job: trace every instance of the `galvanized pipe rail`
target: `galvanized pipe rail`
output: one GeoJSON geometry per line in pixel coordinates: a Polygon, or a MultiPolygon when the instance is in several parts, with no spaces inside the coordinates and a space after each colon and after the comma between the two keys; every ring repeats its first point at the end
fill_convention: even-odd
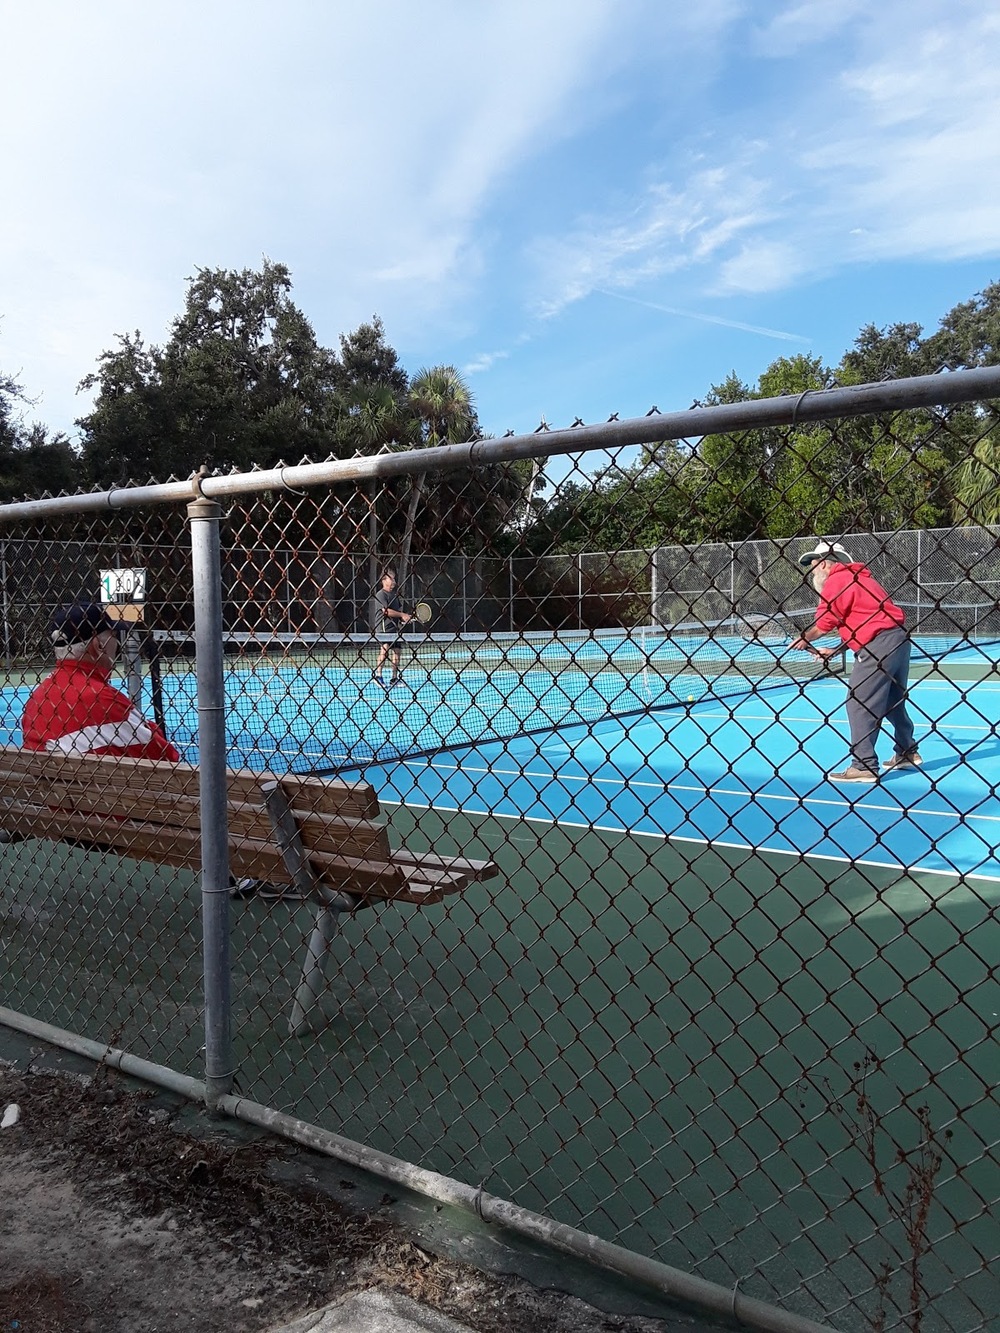
{"type": "MultiPolygon", "coordinates": [[[[831,1327],[742,1294],[738,1284],[731,1289],[686,1273],[441,1174],[433,1172],[239,1096],[223,1095],[215,1099],[215,1110],[264,1129],[441,1203],[461,1207],[489,1222],[642,1285],[666,1299],[764,1333],[836,1333],[831,1327]]],[[[207,1100],[205,1083],[121,1050],[63,1030],[0,1006],[0,1024],[86,1057],[108,1067],[203,1103],[207,1100]]]]}
{"type": "Polygon", "coordinates": [[[0,524],[55,515],[99,512],[158,504],[186,503],[195,498],[214,499],[281,489],[294,489],[502,463],[533,457],[573,454],[678,440],[695,440],[714,433],[810,422],[1000,398],[1000,365],[893,381],[791,395],[647,416],[555,431],[371,455],[222,476],[197,475],[190,480],[0,505],[0,524]]]}

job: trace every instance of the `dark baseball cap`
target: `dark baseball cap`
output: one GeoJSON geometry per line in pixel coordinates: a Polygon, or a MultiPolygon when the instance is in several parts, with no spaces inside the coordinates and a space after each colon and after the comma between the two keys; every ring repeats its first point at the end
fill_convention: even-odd
{"type": "Polygon", "coordinates": [[[98,634],[109,631],[117,632],[118,624],[109,616],[104,607],[96,603],[88,603],[62,606],[53,613],[51,628],[51,639],[54,647],[67,647],[74,644],[87,642],[98,634]]]}

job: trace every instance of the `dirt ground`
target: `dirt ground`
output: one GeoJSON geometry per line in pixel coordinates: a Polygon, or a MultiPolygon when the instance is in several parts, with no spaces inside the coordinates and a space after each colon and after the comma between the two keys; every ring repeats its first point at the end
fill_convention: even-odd
{"type": "Polygon", "coordinates": [[[483,1333],[673,1333],[706,1328],[708,1324],[682,1314],[665,1320],[608,1314],[559,1291],[539,1289],[518,1278],[492,1275],[432,1253],[397,1224],[387,1208],[351,1207],[352,1182],[340,1181],[343,1200],[288,1180],[280,1165],[298,1149],[267,1136],[244,1142],[222,1132],[193,1135],[177,1124],[179,1110],[154,1092],[130,1089],[109,1070],[87,1078],[0,1066],[0,1116],[11,1103],[19,1106],[19,1120],[0,1134],[0,1330],[27,1333],[173,1333],[180,1330],[258,1333],[354,1291],[380,1286],[403,1293],[483,1333]]]}

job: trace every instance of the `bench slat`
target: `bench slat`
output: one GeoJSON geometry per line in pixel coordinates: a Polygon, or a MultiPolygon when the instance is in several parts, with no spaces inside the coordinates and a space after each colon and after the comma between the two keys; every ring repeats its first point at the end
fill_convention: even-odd
{"type": "MultiPolygon", "coordinates": [[[[13,781],[0,771],[0,801],[9,800],[44,808],[53,814],[65,812],[89,817],[90,828],[104,827],[107,819],[118,820],[122,804],[109,811],[109,792],[90,783],[58,781],[42,782],[16,776],[13,781]]],[[[346,820],[327,815],[293,810],[306,847],[321,851],[333,843],[351,856],[371,856],[378,860],[388,860],[390,855],[388,839],[384,826],[360,819],[346,820]]],[[[167,837],[174,831],[189,830],[197,834],[200,828],[200,810],[198,800],[190,797],[144,791],[130,793],[127,806],[129,819],[160,828],[167,837]]],[[[268,842],[272,837],[272,828],[264,806],[241,802],[227,806],[230,835],[268,842]]],[[[97,840],[96,830],[89,835],[97,840]]]]}
{"type": "MultiPolygon", "coordinates": [[[[93,817],[17,802],[5,802],[0,809],[0,827],[27,837],[51,837],[109,848],[121,855],[198,872],[201,862],[200,836],[194,830],[158,830],[128,819],[105,819],[95,823],[93,817]]],[[[464,872],[458,862],[448,872],[436,866],[422,866],[416,856],[408,866],[369,857],[356,857],[328,851],[309,854],[310,864],[321,883],[340,891],[371,898],[428,903],[440,901],[446,894],[463,891],[475,877],[464,872]]],[[[273,843],[244,838],[230,837],[230,862],[232,873],[286,885],[291,881],[279,850],[273,843]]]]}
{"type": "MultiPolygon", "coordinates": [[[[195,765],[114,756],[68,755],[26,750],[7,745],[0,747],[0,772],[30,776],[42,781],[65,780],[79,780],[92,787],[130,794],[137,791],[197,798],[199,794],[199,769],[195,765]]],[[[305,775],[287,774],[276,777],[293,806],[321,813],[370,819],[379,815],[377,795],[369,783],[312,778],[305,775]]],[[[243,800],[253,804],[262,803],[259,784],[273,775],[245,770],[228,770],[227,793],[230,800],[243,800]]]]}
{"type": "MultiPolygon", "coordinates": [[[[226,779],[231,873],[286,885],[291,881],[266,809],[261,784],[277,780],[288,800],[314,876],[323,887],[367,898],[430,904],[499,873],[493,862],[405,849],[391,850],[385,825],[373,822],[379,814],[378,797],[369,783],[230,770],[226,779]]],[[[13,746],[0,746],[0,828],[20,837],[40,837],[105,847],[120,855],[198,871],[201,863],[199,770],[195,766],[112,756],[78,756],[25,751],[13,746]]]]}
{"type": "Polygon", "coordinates": [[[421,868],[434,868],[463,874],[469,882],[481,882],[499,875],[499,867],[493,862],[462,857],[441,855],[429,852],[411,852],[405,847],[392,851],[393,859],[407,870],[411,867],[421,868]]]}

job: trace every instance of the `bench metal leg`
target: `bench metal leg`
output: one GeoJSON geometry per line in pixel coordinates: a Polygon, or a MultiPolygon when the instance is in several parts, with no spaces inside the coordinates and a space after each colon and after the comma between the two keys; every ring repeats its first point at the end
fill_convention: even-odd
{"type": "Polygon", "coordinates": [[[277,780],[262,782],[261,788],[277,842],[295,887],[306,896],[320,899],[323,905],[317,913],[307,950],[302,975],[296,993],[289,1022],[290,1035],[297,1036],[304,1031],[325,987],[327,959],[340,912],[355,908],[359,901],[356,896],[331,890],[317,883],[313,875],[292,810],[277,780]]]}
{"type": "Polygon", "coordinates": [[[298,1036],[308,1028],[310,1015],[319,1002],[326,983],[326,966],[331,942],[336,931],[341,907],[324,906],[317,913],[314,926],[308,945],[301,978],[294,998],[289,1025],[290,1036],[298,1036]]]}

